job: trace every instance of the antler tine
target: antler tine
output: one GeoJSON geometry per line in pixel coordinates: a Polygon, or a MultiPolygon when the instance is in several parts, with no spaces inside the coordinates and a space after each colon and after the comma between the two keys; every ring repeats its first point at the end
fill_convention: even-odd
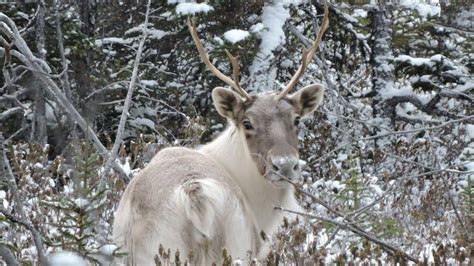
{"type": "Polygon", "coordinates": [[[235,84],[237,85],[238,89],[237,89],[239,93],[247,99],[251,98],[250,97],[250,96],[245,90],[241,88],[239,81],[240,66],[239,65],[239,56],[234,57],[227,49],[225,51],[231,63],[233,71],[232,77],[235,84]]]}
{"type": "Polygon", "coordinates": [[[322,22],[321,27],[313,44],[309,49],[304,49],[302,58],[302,62],[297,71],[292,78],[286,87],[278,96],[279,99],[284,98],[292,89],[294,87],[305,70],[308,64],[314,55],[318,48],[320,44],[322,37],[326,31],[329,25],[329,11],[327,1],[325,1],[324,8],[324,17],[322,22]]]}
{"type": "Polygon", "coordinates": [[[250,98],[249,94],[239,86],[238,80],[239,66],[236,58],[231,55],[226,51],[232,64],[234,80],[233,80],[225,75],[212,64],[209,59],[199,38],[194,22],[189,18],[188,19],[187,24],[192,37],[200,56],[202,60],[212,73],[218,78],[236,90],[241,96],[245,98],[245,100],[249,100],[250,98]]]}

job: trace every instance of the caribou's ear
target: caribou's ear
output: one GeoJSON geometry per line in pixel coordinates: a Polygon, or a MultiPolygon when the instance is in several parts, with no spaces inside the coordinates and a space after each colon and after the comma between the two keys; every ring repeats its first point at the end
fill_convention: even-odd
{"type": "Polygon", "coordinates": [[[324,92],[324,87],[320,84],[313,84],[305,87],[299,90],[293,94],[289,97],[295,105],[297,112],[302,116],[312,112],[319,106],[322,101],[324,92]]]}
{"type": "Polygon", "coordinates": [[[243,110],[243,101],[239,95],[231,90],[226,88],[220,87],[216,87],[212,92],[212,98],[215,106],[219,114],[224,117],[234,120],[237,120],[240,114],[243,110]]]}

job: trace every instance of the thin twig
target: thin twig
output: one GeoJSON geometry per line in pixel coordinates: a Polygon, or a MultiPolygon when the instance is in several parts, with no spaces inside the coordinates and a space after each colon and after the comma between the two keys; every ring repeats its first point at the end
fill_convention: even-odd
{"type": "Polygon", "coordinates": [[[387,128],[382,126],[371,123],[367,121],[362,120],[349,117],[331,112],[323,110],[318,110],[316,111],[327,115],[334,116],[351,121],[360,123],[366,125],[383,129],[388,131],[391,130],[387,128]]]}
{"type": "Polygon", "coordinates": [[[438,129],[451,125],[451,124],[458,123],[470,120],[474,120],[474,115],[470,115],[472,116],[463,117],[458,119],[450,120],[446,122],[436,126],[420,128],[411,130],[399,131],[394,131],[381,134],[365,138],[360,139],[358,139],[363,141],[376,139],[389,136],[396,135],[401,135],[420,132],[420,131],[424,131],[438,129]]]}
{"type": "Polygon", "coordinates": [[[449,188],[449,187],[448,183],[443,174],[440,175],[444,185],[446,193],[454,211],[456,217],[463,231],[462,235],[463,234],[468,240],[469,237],[468,230],[464,223],[463,219],[462,219],[458,209],[454,201],[453,196],[449,188]]]}
{"type": "Polygon", "coordinates": [[[275,209],[287,212],[312,218],[337,225],[341,228],[348,230],[358,235],[363,237],[368,240],[379,245],[387,252],[391,255],[398,254],[402,255],[409,260],[418,263],[419,261],[414,257],[400,249],[395,247],[387,242],[383,241],[368,233],[358,228],[353,225],[342,222],[332,219],[325,217],[310,214],[291,210],[280,207],[275,207],[275,209]]]}

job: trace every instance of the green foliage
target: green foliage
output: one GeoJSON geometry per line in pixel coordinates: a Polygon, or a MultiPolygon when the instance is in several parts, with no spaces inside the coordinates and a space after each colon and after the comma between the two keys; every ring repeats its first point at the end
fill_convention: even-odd
{"type": "Polygon", "coordinates": [[[74,17],[61,17],[62,30],[64,34],[65,46],[70,49],[74,56],[83,57],[92,53],[90,52],[97,52],[97,47],[95,44],[95,38],[88,36],[82,32],[80,26],[82,22],[78,18],[74,17]]]}
{"type": "Polygon", "coordinates": [[[49,224],[49,230],[57,233],[46,237],[45,242],[49,246],[66,250],[72,250],[91,260],[96,260],[92,255],[96,252],[100,244],[96,241],[101,238],[106,239],[103,225],[97,222],[101,220],[103,214],[108,207],[108,195],[110,191],[104,183],[98,176],[98,168],[101,163],[98,154],[91,150],[91,146],[85,143],[81,143],[79,151],[74,160],[75,166],[75,171],[71,179],[70,193],[62,193],[53,195],[41,201],[41,205],[49,209],[51,215],[56,215],[57,219],[53,222],[49,224]]]}
{"type": "Polygon", "coordinates": [[[349,178],[343,181],[342,184],[345,184],[344,188],[341,192],[336,195],[336,199],[337,198],[347,203],[345,204],[350,211],[359,209],[361,206],[361,198],[366,197],[368,189],[365,187],[360,174],[358,174],[358,169],[356,165],[356,160],[352,160],[351,163],[354,166],[348,170],[349,174],[349,178]]]}

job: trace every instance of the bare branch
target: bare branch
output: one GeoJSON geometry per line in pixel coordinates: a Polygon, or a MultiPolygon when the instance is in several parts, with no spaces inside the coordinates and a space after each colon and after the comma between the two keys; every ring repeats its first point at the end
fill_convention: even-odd
{"type": "Polygon", "coordinates": [[[24,210],[23,202],[20,198],[14,175],[13,174],[6,152],[5,142],[2,134],[0,132],[0,154],[1,158],[0,163],[1,167],[0,168],[2,175],[1,175],[8,187],[12,195],[13,199],[15,203],[14,208],[15,212],[19,214],[20,217],[15,217],[6,210],[1,205],[0,212],[11,221],[22,225],[26,227],[32,234],[33,238],[37,251],[39,260],[42,265],[48,265],[47,259],[44,253],[44,251],[41,237],[37,230],[29,222],[24,210]]]}
{"type": "MultiPolygon", "coordinates": [[[[408,102],[416,106],[419,110],[429,114],[435,114],[439,116],[445,116],[451,118],[460,118],[455,115],[445,111],[436,108],[436,104],[440,101],[441,97],[438,94],[432,98],[428,103],[424,104],[414,95],[402,96],[394,96],[384,102],[388,105],[386,112],[394,118],[400,118],[400,116],[396,117],[396,113],[395,108],[398,104],[408,102]]],[[[408,122],[410,121],[405,121],[408,122]]]]}
{"type": "Polygon", "coordinates": [[[443,168],[438,169],[433,167],[428,166],[415,161],[406,159],[397,155],[388,153],[381,151],[384,154],[395,158],[401,161],[419,166],[426,169],[430,170],[433,172],[439,172],[442,180],[451,205],[453,209],[457,219],[463,231],[464,236],[468,237],[468,230],[466,226],[454,201],[454,197],[449,189],[448,183],[443,173],[464,174],[471,172],[469,171],[461,171],[453,169],[443,168]]]}
{"type": "MultiPolygon", "coordinates": [[[[34,70],[32,72],[36,78],[40,81],[50,96],[57,101],[60,106],[65,110],[71,120],[77,123],[90,139],[102,157],[107,160],[109,157],[109,152],[101,142],[93,130],[85,120],[79,113],[63,93],[56,83],[48,75],[50,69],[46,62],[35,57],[26,43],[19,33],[17,28],[13,21],[6,15],[0,12],[0,31],[5,33],[14,40],[15,46],[19,51],[12,50],[12,54],[17,56],[26,66],[34,70]]],[[[113,161],[113,167],[127,184],[129,180],[128,176],[117,162],[113,161]]]]}
{"type": "Polygon", "coordinates": [[[354,225],[325,217],[313,215],[312,214],[295,211],[283,208],[284,207],[275,207],[275,209],[280,210],[286,212],[295,214],[331,223],[340,227],[341,228],[348,230],[382,247],[385,251],[391,255],[400,254],[407,259],[416,263],[420,263],[416,258],[402,250],[397,248],[390,244],[377,238],[369,233],[365,231],[355,227],[354,225]]]}
{"type": "Polygon", "coordinates": [[[20,107],[13,107],[1,113],[0,114],[0,121],[2,121],[13,115],[14,115],[23,111],[24,110],[20,107]]]}
{"type": "Polygon", "coordinates": [[[424,131],[438,129],[448,126],[455,123],[458,123],[471,120],[474,120],[474,115],[470,116],[469,116],[457,119],[451,120],[436,126],[420,128],[411,130],[401,131],[395,131],[384,133],[369,137],[360,139],[358,140],[361,141],[371,140],[388,136],[395,135],[401,135],[420,132],[420,131],[424,131]]]}
{"type": "Polygon", "coordinates": [[[112,164],[112,162],[116,160],[117,154],[123,139],[123,134],[128,115],[129,108],[132,101],[133,92],[136,86],[137,78],[138,74],[138,70],[145,41],[147,37],[147,30],[150,10],[151,0],[148,0],[146,12],[144,25],[142,27],[142,36],[136,55],[133,69],[131,79],[126,97],[117,131],[116,137],[108,159],[105,164],[103,174],[102,174],[104,178],[108,173],[112,164]]]}

